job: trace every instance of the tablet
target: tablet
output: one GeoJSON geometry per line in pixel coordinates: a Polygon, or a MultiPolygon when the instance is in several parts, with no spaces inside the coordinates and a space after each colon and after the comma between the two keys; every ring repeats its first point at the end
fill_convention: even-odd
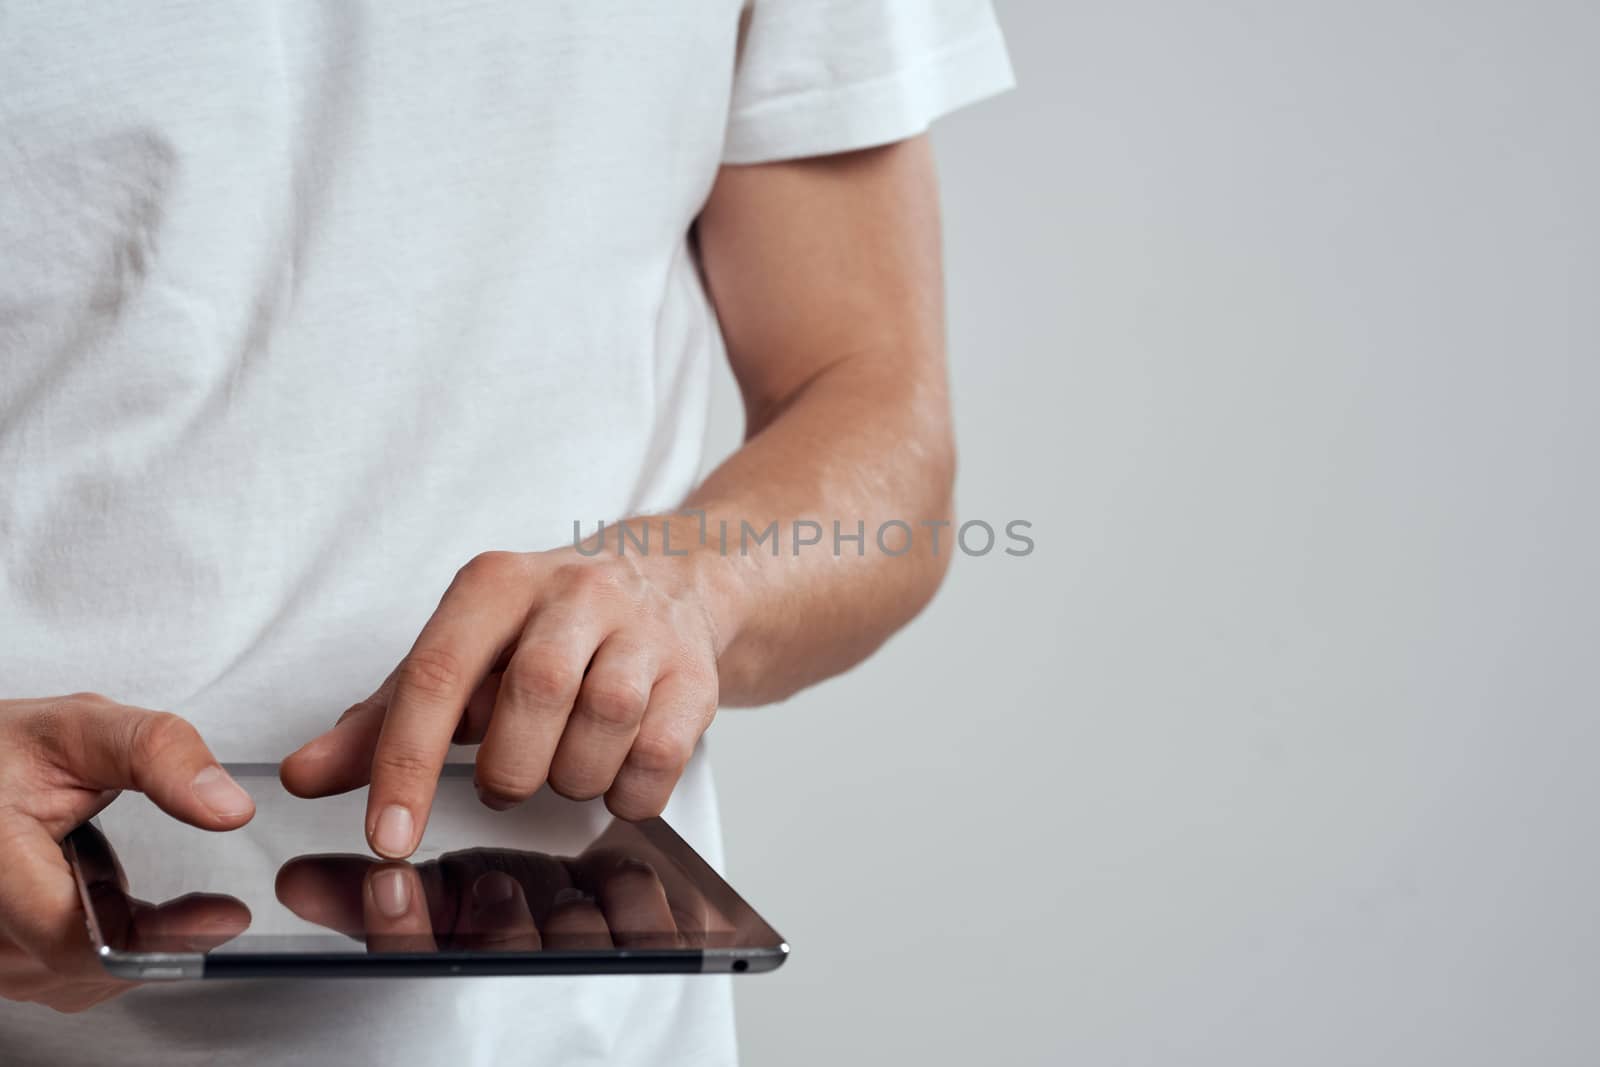
{"type": "Polygon", "coordinates": [[[139,793],[124,793],[62,844],[76,877],[94,949],[110,974],[136,980],[287,977],[762,972],[778,968],[789,952],[782,938],[661,818],[630,822],[612,818],[600,802],[568,802],[545,790],[520,807],[496,813],[477,800],[470,765],[446,766],[421,844],[408,863],[380,860],[368,852],[363,834],[366,790],[311,801],[286,793],[271,764],[229,764],[228,769],[255,798],[257,813],[247,826],[223,834],[195,829],[164,815],[139,793]]]}

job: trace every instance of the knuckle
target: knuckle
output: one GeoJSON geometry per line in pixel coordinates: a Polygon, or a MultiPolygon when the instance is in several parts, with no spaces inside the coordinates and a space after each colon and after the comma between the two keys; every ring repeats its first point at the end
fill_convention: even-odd
{"type": "Polygon", "coordinates": [[[552,791],[565,798],[576,801],[586,801],[602,795],[611,783],[601,774],[587,770],[577,770],[564,767],[557,767],[552,770],[549,781],[552,791]]]}
{"type": "Polygon", "coordinates": [[[602,795],[615,783],[623,759],[620,753],[608,754],[598,749],[574,747],[570,738],[565,739],[552,762],[549,779],[552,790],[562,796],[575,800],[589,800],[602,795]]]}
{"type": "Polygon", "coordinates": [[[457,571],[457,577],[473,580],[481,579],[491,581],[506,580],[518,566],[518,554],[501,550],[479,552],[457,571]]]}
{"type": "Polygon", "coordinates": [[[186,720],[171,712],[155,712],[140,719],[135,726],[131,747],[131,752],[137,765],[160,765],[183,748],[196,744],[199,740],[197,732],[186,720]]]}
{"type": "Polygon", "coordinates": [[[111,705],[115,703],[108,697],[95,691],[80,691],[61,698],[64,703],[101,707],[111,705]]]}
{"type": "Polygon", "coordinates": [[[670,775],[675,778],[688,759],[689,750],[673,737],[659,734],[640,735],[628,754],[626,763],[629,768],[656,777],[670,775]]]}
{"type": "Polygon", "coordinates": [[[373,756],[372,774],[375,779],[381,778],[390,781],[416,781],[430,778],[438,774],[438,763],[420,748],[405,744],[391,743],[379,747],[373,756]]]}
{"type": "Polygon", "coordinates": [[[646,688],[628,679],[614,678],[590,683],[584,689],[582,711],[587,720],[607,732],[618,733],[632,730],[641,719],[648,700],[648,692],[646,688]]]}
{"type": "Polygon", "coordinates": [[[664,812],[666,797],[658,792],[647,791],[620,784],[606,794],[605,801],[608,810],[617,817],[629,821],[637,821],[654,817],[664,812]]]}
{"type": "Polygon", "coordinates": [[[465,671],[459,656],[445,648],[419,648],[408,655],[398,671],[399,686],[432,697],[442,697],[449,694],[460,686],[464,678],[465,671]]]}
{"type": "Polygon", "coordinates": [[[531,771],[514,767],[480,762],[475,773],[476,785],[479,790],[494,797],[511,800],[524,800],[533,795],[543,783],[542,777],[531,771]]]}
{"type": "Polygon", "coordinates": [[[545,705],[569,702],[579,683],[579,673],[554,654],[535,651],[511,663],[502,677],[501,688],[512,705],[545,705]]]}

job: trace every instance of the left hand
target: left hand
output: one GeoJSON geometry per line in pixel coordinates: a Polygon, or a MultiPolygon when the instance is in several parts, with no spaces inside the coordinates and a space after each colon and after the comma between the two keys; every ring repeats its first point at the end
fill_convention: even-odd
{"type": "MultiPolygon", "coordinates": [[[[78,858],[107,942],[133,952],[207,952],[247,930],[251,915],[243,902],[226,895],[194,892],[157,905],[132,897],[124,870],[102,832],[89,825],[77,836],[78,858]]],[[[115,977],[105,970],[90,943],[87,926],[80,910],[65,942],[51,959],[42,959],[0,930],[0,999],[37,1002],[64,1014],[81,1012],[135,988],[139,983],[115,977]]]]}
{"type": "MultiPolygon", "coordinates": [[[[374,694],[345,711],[335,726],[290,755],[280,767],[285,788],[299,796],[323,796],[369,785],[366,836],[376,854],[396,860],[411,855],[420,840],[450,743],[477,744],[475,781],[482,801],[498,810],[522,802],[547,782],[558,794],[577,800],[602,796],[618,817],[636,820],[659,814],[718,706],[717,662],[730,621],[727,601],[714,594],[703,549],[686,556],[661,553],[658,526],[648,552],[618,554],[609,526],[605,545],[588,557],[573,547],[534,553],[486,552],[460,569],[409,652],[374,694]]],[[[675,528],[673,543],[686,546],[690,536],[675,528]]]]}

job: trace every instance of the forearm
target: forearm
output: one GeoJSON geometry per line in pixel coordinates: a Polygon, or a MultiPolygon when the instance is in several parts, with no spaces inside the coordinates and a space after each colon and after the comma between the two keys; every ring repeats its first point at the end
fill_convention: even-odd
{"type": "Polygon", "coordinates": [[[705,511],[706,544],[695,549],[721,607],[719,674],[723,704],[748,705],[774,701],[858,663],[922,608],[937,589],[951,554],[952,532],[939,525],[950,520],[954,454],[943,373],[905,378],[903,361],[862,355],[833,361],[705,481],[684,506],[705,511]]]}

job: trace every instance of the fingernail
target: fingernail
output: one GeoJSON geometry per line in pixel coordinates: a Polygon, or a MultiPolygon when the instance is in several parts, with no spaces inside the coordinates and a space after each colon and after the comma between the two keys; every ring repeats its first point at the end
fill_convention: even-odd
{"type": "Polygon", "coordinates": [[[240,786],[219,766],[211,765],[201,770],[192,781],[192,790],[201,803],[214,814],[220,817],[231,818],[248,813],[252,808],[252,800],[246,791],[240,786]]]}
{"type": "Polygon", "coordinates": [[[406,873],[401,868],[388,868],[377,873],[373,886],[374,901],[380,913],[387,918],[396,919],[404,916],[408,910],[410,894],[406,873]]]}
{"type": "Polygon", "coordinates": [[[401,805],[391,805],[383,809],[375,825],[372,842],[376,851],[386,856],[400,858],[410,854],[413,849],[414,822],[410,811],[401,805]]]}
{"type": "Polygon", "coordinates": [[[516,892],[517,884],[510,876],[498,871],[490,871],[479,877],[473,885],[473,895],[475,904],[480,908],[486,908],[510,900],[516,892]]]}

